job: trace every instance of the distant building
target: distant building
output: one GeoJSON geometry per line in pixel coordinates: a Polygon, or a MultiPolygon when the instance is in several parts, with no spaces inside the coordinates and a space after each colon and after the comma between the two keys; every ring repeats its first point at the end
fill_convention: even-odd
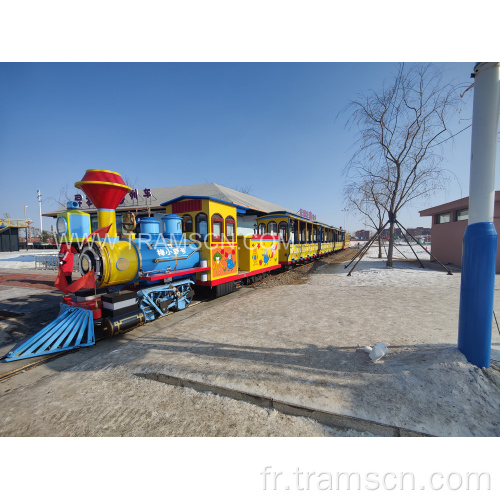
{"type": "MultiPolygon", "coordinates": [[[[431,228],[416,227],[418,228],[407,228],[407,234],[411,235],[417,239],[421,238],[424,240],[430,240],[431,228]]],[[[399,227],[395,227],[394,231],[395,237],[399,238],[403,238],[403,232],[399,227]]],[[[383,230],[382,235],[383,238],[389,238],[390,234],[390,230],[391,229],[387,228],[383,230]]]]}
{"type": "Polygon", "coordinates": [[[431,228],[418,227],[416,228],[408,228],[406,232],[416,238],[423,238],[426,236],[430,236],[431,234],[431,228]]]}
{"type": "MultiPolygon", "coordinates": [[[[390,234],[390,230],[391,229],[387,228],[383,230],[381,235],[383,239],[384,238],[389,238],[390,234]]],[[[396,227],[394,229],[394,233],[395,237],[402,237],[402,232],[400,228],[396,227]]]]}
{"type": "Polygon", "coordinates": [[[19,251],[19,229],[16,227],[0,227],[0,252],[15,251],[19,251]]]}
{"type": "Polygon", "coordinates": [[[3,219],[0,219],[0,252],[15,251],[19,251],[19,230],[26,228],[26,221],[23,219],[14,219],[7,218],[3,219]]]}
{"type": "MultiPolygon", "coordinates": [[[[462,241],[468,222],[469,197],[461,199],[437,206],[426,209],[419,212],[421,217],[432,216],[432,226],[431,230],[432,242],[432,254],[438,259],[445,264],[449,264],[460,267],[462,260],[462,241]]],[[[494,213],[494,217],[493,221],[498,234],[500,231],[500,191],[495,191],[494,213]]],[[[496,272],[500,273],[500,253],[499,249],[500,241],[500,237],[497,243],[496,272]]]]}
{"type": "Polygon", "coordinates": [[[358,239],[366,239],[366,240],[370,239],[371,234],[370,230],[358,230],[360,231],[356,231],[355,236],[358,239]]]}

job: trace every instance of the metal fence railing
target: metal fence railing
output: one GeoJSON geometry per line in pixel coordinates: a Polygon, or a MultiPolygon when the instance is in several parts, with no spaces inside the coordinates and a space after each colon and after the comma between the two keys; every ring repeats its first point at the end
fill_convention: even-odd
{"type": "MultiPolygon", "coordinates": [[[[59,253],[53,254],[35,254],[34,257],[35,269],[44,270],[57,270],[59,265],[59,253]]],[[[78,256],[75,256],[74,259],[73,271],[78,271],[79,267],[78,261],[78,256]]]]}
{"type": "Polygon", "coordinates": [[[0,219],[0,227],[1,229],[9,227],[27,227],[27,222],[23,219],[12,219],[8,218],[6,219],[0,219]]]}
{"type": "Polygon", "coordinates": [[[59,258],[58,254],[42,254],[34,256],[35,260],[35,269],[48,270],[57,270],[59,263],[59,258]]]}

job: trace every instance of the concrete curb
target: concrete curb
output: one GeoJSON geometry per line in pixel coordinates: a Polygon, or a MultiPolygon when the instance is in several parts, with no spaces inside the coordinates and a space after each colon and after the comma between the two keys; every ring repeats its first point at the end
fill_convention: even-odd
{"type": "Polygon", "coordinates": [[[282,413],[290,415],[311,418],[322,424],[338,428],[351,429],[362,432],[367,432],[384,437],[434,437],[427,434],[356,417],[348,416],[281,401],[256,394],[237,390],[173,376],[161,373],[135,373],[136,376],[178,387],[190,388],[200,392],[211,392],[217,395],[243,401],[263,407],[273,408],[282,413]]]}

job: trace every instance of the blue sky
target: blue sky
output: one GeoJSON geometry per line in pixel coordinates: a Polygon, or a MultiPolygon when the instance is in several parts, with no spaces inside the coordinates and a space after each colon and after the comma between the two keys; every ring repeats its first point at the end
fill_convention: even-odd
{"type": "MultiPolygon", "coordinates": [[[[14,218],[23,218],[23,205],[28,205],[28,216],[39,226],[37,188],[42,190],[44,212],[56,207],[55,199],[63,186],[71,186],[70,192],[77,193],[73,185],[89,167],[115,170],[138,184],[139,188],[214,182],[233,188],[249,185],[253,195],[296,210],[301,208],[314,212],[320,220],[339,226],[344,226],[342,191],[345,180],[342,171],[349,157],[355,131],[344,128],[348,115],[337,116],[350,100],[372,88],[379,89],[395,70],[395,63],[1,63],[0,68],[0,216],[7,212],[14,218]]],[[[468,195],[470,156],[470,128],[446,144],[444,166],[454,172],[460,183],[454,182],[443,192],[429,200],[418,202],[400,214],[400,221],[407,226],[430,225],[430,219],[418,217],[418,210],[468,195]]],[[[468,82],[475,63],[441,64],[450,79],[468,82]]],[[[461,117],[465,120],[452,126],[455,132],[470,124],[472,113],[472,92],[468,92],[461,117]]],[[[363,228],[363,219],[349,212],[347,227],[350,231],[363,228]]],[[[49,227],[54,219],[44,219],[44,227],[49,227]]]]}

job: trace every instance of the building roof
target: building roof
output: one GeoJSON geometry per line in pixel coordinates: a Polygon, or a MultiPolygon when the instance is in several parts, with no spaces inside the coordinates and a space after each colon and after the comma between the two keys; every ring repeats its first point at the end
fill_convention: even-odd
{"type": "MultiPolygon", "coordinates": [[[[145,189],[137,189],[137,198],[134,198],[134,191],[126,196],[124,202],[117,207],[117,212],[133,210],[144,210],[148,208],[154,209],[163,210],[162,204],[169,201],[177,198],[194,196],[215,198],[238,206],[247,208],[250,211],[261,213],[267,213],[275,211],[291,211],[284,207],[215,183],[208,183],[204,184],[199,184],[183,186],[176,186],[160,188],[151,188],[149,197],[145,196],[145,189]]],[[[90,212],[95,212],[96,208],[87,204],[85,195],[83,195],[83,201],[80,210],[90,212]]],[[[66,211],[66,207],[43,214],[44,216],[55,217],[61,213],[66,211]]]]}
{"type": "MultiPolygon", "coordinates": [[[[463,209],[468,208],[469,204],[469,197],[465,197],[457,200],[433,207],[419,211],[420,217],[431,216],[436,214],[440,214],[455,210],[463,209]]],[[[500,202],[500,191],[495,191],[495,202],[500,202]]]]}
{"type": "Polygon", "coordinates": [[[210,198],[223,201],[259,212],[268,213],[274,211],[283,211],[287,209],[278,205],[215,183],[210,183],[206,184],[202,184],[165,188],[161,188],[157,191],[164,190],[162,204],[168,203],[176,199],[184,197],[195,197],[210,198]]]}

